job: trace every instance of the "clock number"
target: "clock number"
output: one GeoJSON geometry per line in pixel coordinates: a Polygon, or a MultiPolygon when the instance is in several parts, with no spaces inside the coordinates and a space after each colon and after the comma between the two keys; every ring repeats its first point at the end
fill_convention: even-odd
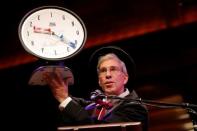
{"type": "Polygon", "coordinates": [[[44,48],[41,48],[42,54],[44,52],[44,48]]]}
{"type": "Polygon", "coordinates": [[[79,35],[79,31],[77,29],[76,34],[79,35]]]}
{"type": "Polygon", "coordinates": [[[77,44],[77,40],[75,40],[75,46],[77,44]]]}
{"type": "Polygon", "coordinates": [[[32,27],[32,20],[30,23],[30,27],[32,27]]]}
{"type": "Polygon", "coordinates": [[[72,21],[72,26],[74,26],[74,21],[72,21]]]}
{"type": "Polygon", "coordinates": [[[56,49],[55,51],[54,49],[54,54],[57,55],[56,49]]]}
{"type": "Polygon", "coordinates": [[[53,17],[52,12],[50,12],[50,16],[53,17]]]}
{"type": "Polygon", "coordinates": [[[68,46],[67,48],[67,52],[69,52],[70,51],[68,46]]]}
{"type": "Polygon", "coordinates": [[[62,19],[65,20],[65,15],[62,15],[62,19]]]}
{"type": "Polygon", "coordinates": [[[40,15],[39,16],[38,14],[37,19],[40,20],[40,15]]]}
{"type": "Polygon", "coordinates": [[[31,41],[31,45],[34,46],[34,41],[31,41]]]}
{"type": "Polygon", "coordinates": [[[27,31],[27,36],[29,36],[29,31],[27,31]]]}

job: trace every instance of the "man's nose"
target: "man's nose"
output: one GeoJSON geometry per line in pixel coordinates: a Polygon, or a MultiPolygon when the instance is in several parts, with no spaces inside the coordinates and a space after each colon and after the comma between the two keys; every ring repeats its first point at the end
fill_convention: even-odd
{"type": "Polygon", "coordinates": [[[106,72],[106,78],[111,78],[111,72],[112,71],[108,70],[106,72]]]}

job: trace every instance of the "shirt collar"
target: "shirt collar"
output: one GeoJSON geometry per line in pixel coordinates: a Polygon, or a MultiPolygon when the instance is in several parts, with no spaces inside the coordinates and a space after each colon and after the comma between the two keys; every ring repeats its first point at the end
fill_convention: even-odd
{"type": "Polygon", "coordinates": [[[129,95],[130,92],[129,91],[127,87],[126,90],[117,97],[119,97],[123,98],[128,95],[129,95]]]}

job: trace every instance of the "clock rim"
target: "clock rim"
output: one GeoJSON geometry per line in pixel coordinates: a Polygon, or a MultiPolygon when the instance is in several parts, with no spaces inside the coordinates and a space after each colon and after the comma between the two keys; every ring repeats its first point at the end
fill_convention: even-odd
{"type": "Polygon", "coordinates": [[[19,39],[24,49],[30,54],[41,59],[54,61],[59,60],[63,60],[68,59],[78,54],[83,48],[86,42],[87,38],[87,30],[85,25],[81,18],[74,12],[69,9],[59,6],[53,6],[49,5],[51,6],[41,6],[33,9],[27,12],[23,17],[20,22],[18,27],[18,31],[19,39]],[[76,18],[82,27],[83,28],[84,36],[83,41],[79,48],[71,54],[66,56],[57,58],[45,57],[37,54],[32,51],[28,48],[27,48],[26,44],[23,40],[22,35],[22,28],[25,21],[29,16],[38,11],[40,11],[44,9],[58,9],[64,11],[65,11],[71,15],[76,18]]]}

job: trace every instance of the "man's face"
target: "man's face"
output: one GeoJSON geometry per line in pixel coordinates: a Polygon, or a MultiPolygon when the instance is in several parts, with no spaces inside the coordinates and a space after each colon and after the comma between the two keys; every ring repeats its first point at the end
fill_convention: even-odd
{"type": "Polygon", "coordinates": [[[99,84],[106,95],[118,95],[124,92],[124,85],[127,83],[128,79],[128,75],[122,72],[122,67],[120,63],[120,62],[115,59],[108,59],[104,61],[100,64],[98,75],[99,84]]]}

